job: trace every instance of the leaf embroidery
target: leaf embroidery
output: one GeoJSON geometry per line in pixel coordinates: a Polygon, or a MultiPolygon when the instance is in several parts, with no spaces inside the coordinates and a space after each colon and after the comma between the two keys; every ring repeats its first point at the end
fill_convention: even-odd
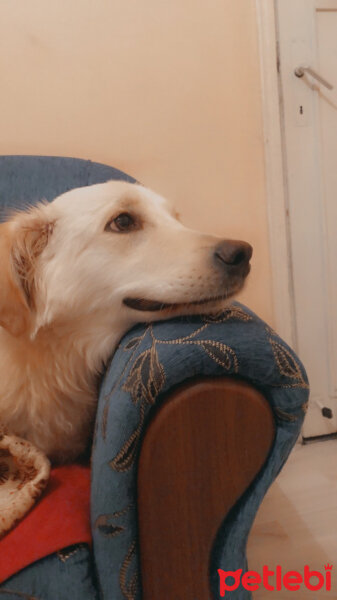
{"type": "Polygon", "coordinates": [[[136,542],[134,541],[131,545],[123,562],[121,567],[119,581],[120,579],[120,587],[124,597],[128,600],[135,600],[138,584],[138,572],[136,571],[131,577],[129,581],[127,581],[127,573],[129,569],[130,565],[136,554],[136,542]]]}
{"type": "Polygon", "coordinates": [[[133,463],[139,446],[140,438],[142,432],[144,421],[145,412],[145,408],[143,404],[141,404],[140,411],[140,421],[138,426],[127,441],[126,441],[121,449],[115,457],[109,462],[109,466],[114,470],[118,472],[124,472],[130,469],[133,463]]]}
{"type": "Polygon", "coordinates": [[[105,537],[111,538],[117,536],[125,530],[125,527],[116,525],[111,523],[112,520],[116,521],[127,514],[134,507],[134,503],[130,503],[127,507],[119,511],[114,512],[109,514],[103,514],[98,516],[95,521],[94,528],[99,530],[105,537]]]}
{"type": "Polygon", "coordinates": [[[309,387],[307,383],[304,379],[302,372],[299,365],[290,351],[280,343],[270,338],[270,341],[276,362],[278,366],[280,373],[284,376],[291,379],[295,380],[294,385],[305,388],[309,387]]]}
{"type": "Polygon", "coordinates": [[[104,537],[112,538],[118,535],[123,531],[124,531],[124,527],[115,525],[108,523],[108,521],[109,515],[100,515],[96,520],[95,524],[95,528],[96,528],[101,532],[104,537]]]}
{"type": "Polygon", "coordinates": [[[288,413],[277,407],[275,407],[274,411],[279,420],[289,422],[294,422],[298,420],[298,416],[288,413]]]}
{"type": "Polygon", "coordinates": [[[130,392],[133,400],[135,404],[142,400],[143,400],[152,405],[163,386],[165,381],[165,375],[164,370],[158,358],[155,343],[151,347],[151,348],[141,353],[137,358],[131,369],[123,388],[126,391],[130,392]]]}
{"type": "Polygon", "coordinates": [[[231,305],[225,309],[213,314],[202,315],[203,321],[207,323],[219,323],[227,321],[231,319],[241,320],[246,322],[252,320],[252,316],[245,312],[244,310],[237,306],[231,305]]]}
{"type": "Polygon", "coordinates": [[[72,556],[73,556],[80,550],[88,548],[87,544],[83,543],[78,543],[80,544],[75,544],[62,549],[57,552],[57,555],[61,562],[66,563],[68,559],[72,556]]]}
{"type": "Polygon", "coordinates": [[[140,343],[144,336],[143,334],[142,336],[138,336],[129,340],[129,342],[124,346],[123,350],[130,350],[135,348],[140,343]]]}
{"type": "Polygon", "coordinates": [[[149,351],[147,350],[139,355],[133,365],[125,382],[123,386],[124,391],[130,392],[133,402],[136,404],[144,398],[145,394],[145,390],[143,382],[141,376],[141,372],[144,360],[146,361],[149,351]]]}
{"type": "Polygon", "coordinates": [[[234,372],[238,372],[238,366],[239,368],[238,360],[236,354],[233,349],[226,345],[221,342],[209,340],[202,340],[200,341],[195,341],[194,343],[202,347],[205,351],[215,362],[223,367],[227,370],[233,370],[234,372]]]}
{"type": "Polygon", "coordinates": [[[104,395],[104,400],[105,406],[104,406],[102,422],[101,426],[102,436],[104,440],[106,439],[109,411],[110,401],[113,393],[119,384],[125,373],[129,365],[133,358],[137,348],[139,342],[144,339],[150,327],[148,326],[142,335],[132,340],[130,340],[129,344],[135,343],[133,346],[133,350],[127,360],[121,373],[114,383],[109,392],[104,395]]]}

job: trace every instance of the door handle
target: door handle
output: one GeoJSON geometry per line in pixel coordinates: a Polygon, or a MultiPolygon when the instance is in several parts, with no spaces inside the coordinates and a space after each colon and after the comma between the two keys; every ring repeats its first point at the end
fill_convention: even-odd
{"type": "Polygon", "coordinates": [[[309,66],[301,65],[294,70],[294,73],[297,77],[302,78],[305,73],[306,72],[323,85],[330,90],[332,90],[334,86],[331,84],[314,70],[309,66]]]}

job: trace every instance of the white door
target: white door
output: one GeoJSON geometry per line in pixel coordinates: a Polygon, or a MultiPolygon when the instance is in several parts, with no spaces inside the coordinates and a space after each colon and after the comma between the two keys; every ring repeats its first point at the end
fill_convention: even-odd
{"type": "Polygon", "coordinates": [[[292,263],[297,350],[307,369],[311,386],[311,396],[308,413],[303,430],[304,438],[337,432],[337,0],[276,0],[276,11],[278,30],[281,100],[284,134],[285,168],[288,191],[290,236],[292,263]],[[300,67],[310,67],[314,73],[302,68],[299,72],[300,67]]]}

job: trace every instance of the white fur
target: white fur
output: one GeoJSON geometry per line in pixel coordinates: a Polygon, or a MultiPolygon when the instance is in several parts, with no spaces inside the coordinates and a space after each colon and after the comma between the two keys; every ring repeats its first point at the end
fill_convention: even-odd
{"type": "Polygon", "coordinates": [[[188,303],[237,291],[243,284],[244,277],[227,278],[212,258],[213,249],[220,239],[187,229],[179,222],[166,200],[144,187],[123,182],[110,182],[68,191],[49,204],[41,204],[29,211],[17,214],[0,228],[0,421],[9,431],[29,440],[55,461],[72,460],[84,450],[90,437],[96,404],[98,376],[121,336],[136,322],[162,319],[175,315],[219,308],[219,302],[210,302],[200,306],[188,303]],[[154,312],[140,312],[124,305],[123,300],[128,297],[151,299],[167,303],[181,303],[177,308],[154,312]],[[127,234],[105,230],[106,222],[124,212],[132,214],[140,224],[140,228],[127,234]]]}

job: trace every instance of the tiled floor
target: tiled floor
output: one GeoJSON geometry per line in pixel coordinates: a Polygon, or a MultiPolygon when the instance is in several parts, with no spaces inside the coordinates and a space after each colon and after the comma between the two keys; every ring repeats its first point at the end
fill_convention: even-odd
{"type": "Polygon", "coordinates": [[[276,565],[281,565],[283,571],[295,570],[303,573],[303,568],[307,563],[310,568],[325,573],[324,565],[328,563],[333,564],[332,577],[332,589],[329,593],[324,589],[317,592],[309,591],[303,586],[299,591],[268,591],[260,589],[253,594],[254,600],[318,600],[337,600],[337,439],[304,445],[297,444],[283,470],[268,492],[260,508],[248,542],[248,554],[249,568],[262,574],[262,568],[266,563],[272,571],[276,565]]]}

